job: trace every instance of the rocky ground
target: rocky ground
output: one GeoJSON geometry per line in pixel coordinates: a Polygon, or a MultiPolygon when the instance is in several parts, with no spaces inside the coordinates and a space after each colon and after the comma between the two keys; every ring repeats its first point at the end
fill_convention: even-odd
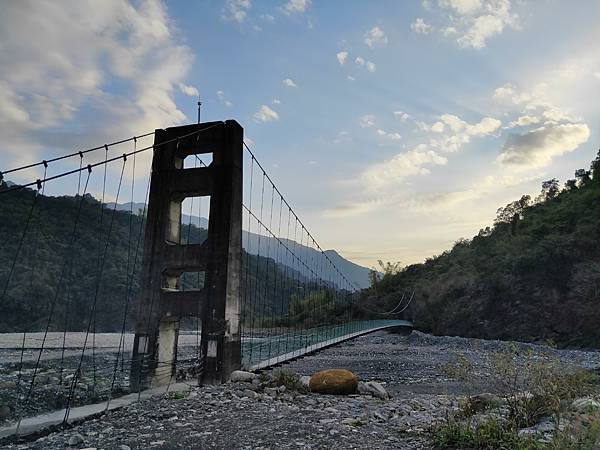
{"type": "MultiPolygon", "coordinates": [[[[309,376],[322,369],[343,368],[352,370],[362,381],[379,381],[391,395],[392,399],[382,399],[366,395],[336,396],[301,392],[283,387],[269,387],[256,381],[231,383],[217,387],[194,387],[188,393],[162,395],[87,421],[70,429],[44,436],[35,441],[16,444],[7,442],[3,448],[57,449],[62,448],[131,449],[211,448],[220,449],[420,449],[431,448],[430,430],[458,408],[459,401],[465,396],[493,392],[495,388],[490,377],[491,359],[496,352],[506,350],[509,344],[496,341],[431,336],[415,332],[410,337],[377,332],[305,357],[278,369],[309,376]],[[471,381],[459,382],[448,374],[448,366],[457,360],[458,354],[470,361],[471,381]]],[[[555,352],[564,362],[592,369],[600,368],[600,352],[562,350],[555,352]]],[[[548,347],[516,344],[517,348],[539,354],[555,353],[548,347]]]]}

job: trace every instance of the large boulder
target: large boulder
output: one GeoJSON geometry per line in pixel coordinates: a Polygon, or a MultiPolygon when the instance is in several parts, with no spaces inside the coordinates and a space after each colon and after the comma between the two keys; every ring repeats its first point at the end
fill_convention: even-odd
{"type": "Polygon", "coordinates": [[[230,377],[230,381],[233,382],[251,382],[256,379],[258,379],[258,375],[254,373],[249,372],[240,370],[236,370],[231,373],[230,377]]]}
{"type": "Polygon", "coordinates": [[[358,378],[351,372],[344,369],[330,369],[328,370],[320,371],[312,376],[309,381],[310,390],[315,393],[345,395],[355,393],[358,383],[358,378]]]}

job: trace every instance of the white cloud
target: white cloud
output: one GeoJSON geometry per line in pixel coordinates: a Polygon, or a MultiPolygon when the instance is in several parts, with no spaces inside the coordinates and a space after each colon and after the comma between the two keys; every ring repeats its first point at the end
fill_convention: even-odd
{"type": "Polygon", "coordinates": [[[193,60],[192,51],[178,40],[165,7],[158,1],[135,3],[113,1],[95,2],[82,0],[65,7],[52,2],[22,1],[3,5],[0,21],[0,65],[3,69],[0,75],[0,131],[3,137],[3,160],[7,163],[18,163],[38,158],[37,152],[93,145],[95,140],[107,140],[181,123],[187,118],[174,102],[174,93],[184,84],[193,60]],[[127,85],[128,89],[117,96],[104,89],[115,80],[127,85]],[[78,111],[85,107],[94,112],[89,120],[86,115],[77,116],[78,111]],[[78,120],[77,127],[65,127],[72,120],[78,120]],[[55,131],[58,126],[77,131],[55,131]]]}
{"type": "MultiPolygon", "coordinates": [[[[543,82],[538,84],[529,92],[521,92],[512,84],[508,83],[495,89],[493,98],[498,102],[513,108],[518,107],[521,112],[525,112],[530,117],[530,121],[537,119],[539,123],[542,119],[551,122],[558,123],[562,121],[576,121],[569,114],[549,100],[551,89],[547,83],[543,82]]],[[[565,82],[559,82],[552,85],[556,88],[564,88],[565,82]]]]}
{"type": "Polygon", "coordinates": [[[437,133],[441,133],[444,131],[445,127],[444,123],[440,122],[435,122],[431,127],[431,131],[437,133]]]}
{"type": "Polygon", "coordinates": [[[304,13],[311,3],[311,0],[290,0],[280,9],[284,14],[289,15],[295,14],[304,13]]]}
{"type": "Polygon", "coordinates": [[[348,52],[346,51],[341,51],[336,54],[336,57],[340,65],[344,65],[348,56],[348,52]]]}
{"type": "Polygon", "coordinates": [[[596,72],[592,75],[597,79],[600,80],[600,72],[596,72]]]}
{"type": "Polygon", "coordinates": [[[397,154],[392,158],[386,161],[373,165],[361,174],[361,178],[369,190],[374,191],[380,191],[397,186],[400,181],[408,176],[421,175],[425,175],[430,173],[429,169],[424,166],[437,165],[445,165],[448,159],[429,149],[424,145],[420,145],[415,148],[407,152],[397,154]]]}
{"type": "Polygon", "coordinates": [[[406,121],[410,116],[406,112],[398,110],[393,112],[395,118],[401,121],[406,121]]]}
{"type": "Polygon", "coordinates": [[[387,45],[388,39],[383,30],[377,26],[376,26],[364,34],[364,40],[365,44],[371,48],[377,47],[381,47],[387,45]]]}
{"type": "Polygon", "coordinates": [[[486,117],[479,122],[471,124],[452,114],[444,114],[440,116],[440,120],[431,125],[420,121],[415,122],[419,130],[443,135],[438,138],[431,138],[428,144],[429,148],[446,153],[458,152],[462,147],[470,142],[472,137],[482,137],[493,134],[500,129],[502,122],[494,118],[486,117]]]}
{"type": "Polygon", "coordinates": [[[551,162],[553,157],[574,151],[580,145],[584,143],[589,139],[590,133],[589,127],[584,123],[550,124],[530,131],[524,134],[510,135],[497,160],[498,162],[515,167],[523,168],[542,167],[547,165],[551,162]]]}
{"type": "Polygon", "coordinates": [[[367,71],[368,71],[372,73],[376,71],[376,64],[370,61],[365,60],[363,57],[359,56],[355,59],[355,63],[359,68],[366,67],[367,71]]]}
{"type": "Polygon", "coordinates": [[[417,18],[411,25],[411,30],[418,34],[429,34],[432,30],[433,32],[433,26],[428,24],[421,18],[417,18]]]}
{"type": "Polygon", "coordinates": [[[259,111],[257,111],[254,115],[255,120],[259,122],[265,122],[276,121],[280,119],[278,113],[266,105],[262,105],[259,111]]]}
{"type": "Polygon", "coordinates": [[[183,83],[179,83],[178,86],[181,92],[188,96],[197,97],[199,96],[199,91],[194,87],[183,83]]]}
{"type": "Polygon", "coordinates": [[[371,114],[366,114],[368,115],[361,116],[359,119],[359,126],[366,128],[371,127],[375,125],[375,116],[371,114]]]}
{"type": "Polygon", "coordinates": [[[541,121],[538,117],[527,115],[523,115],[525,116],[520,116],[517,120],[510,122],[508,128],[520,127],[528,126],[532,125],[537,124],[541,121]]]}
{"type": "Polygon", "coordinates": [[[282,103],[281,102],[279,99],[276,98],[272,100],[272,103],[277,105],[282,103]]]}
{"type": "Polygon", "coordinates": [[[292,79],[288,78],[287,78],[282,81],[282,82],[284,86],[295,88],[298,86],[296,84],[292,79]]]}
{"type": "Polygon", "coordinates": [[[243,23],[247,17],[247,11],[252,7],[251,0],[226,0],[225,5],[222,16],[223,19],[227,21],[234,21],[239,23],[243,23]]]}
{"type": "Polygon", "coordinates": [[[398,140],[402,139],[402,136],[398,133],[397,132],[389,133],[381,129],[377,129],[376,133],[380,136],[393,140],[398,140]]]}
{"type": "Polygon", "coordinates": [[[275,21],[275,17],[269,14],[261,14],[260,17],[263,21],[270,23],[274,23],[275,21]]]}
{"type": "Polygon", "coordinates": [[[482,8],[482,0],[440,0],[439,2],[440,6],[447,9],[451,9],[455,10],[458,14],[463,15],[469,15],[473,14],[482,8]]]}
{"type": "Polygon", "coordinates": [[[453,132],[458,133],[463,132],[471,136],[485,136],[493,133],[501,127],[501,121],[494,118],[486,117],[482,119],[479,123],[474,124],[470,124],[464,121],[455,115],[449,114],[443,114],[440,118],[442,122],[448,126],[453,132]]]}
{"type": "Polygon", "coordinates": [[[356,78],[350,75],[348,75],[347,78],[348,81],[355,81],[356,79],[356,78]]]}
{"type": "Polygon", "coordinates": [[[220,90],[219,89],[216,93],[216,94],[218,98],[226,107],[230,107],[233,106],[232,102],[225,97],[225,95],[224,91],[220,90]]]}
{"type": "MultiPolygon", "coordinates": [[[[512,10],[513,0],[438,0],[438,9],[434,10],[433,5],[429,5],[431,10],[437,12],[442,22],[438,28],[443,36],[455,39],[460,47],[480,49],[485,47],[489,39],[500,34],[507,28],[519,28],[518,17],[512,10]]],[[[415,32],[426,34],[434,29],[418,18],[411,27],[415,32]]]]}

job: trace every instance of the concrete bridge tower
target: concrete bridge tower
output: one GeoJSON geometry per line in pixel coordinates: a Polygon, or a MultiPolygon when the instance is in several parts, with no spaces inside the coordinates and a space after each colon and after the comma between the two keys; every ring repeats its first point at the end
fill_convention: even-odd
{"type": "Polygon", "coordinates": [[[232,371],[238,369],[241,363],[240,316],[240,281],[242,242],[242,192],[243,128],[235,121],[225,121],[175,127],[156,131],[147,217],[145,229],[141,282],[130,381],[133,390],[144,389],[168,383],[175,375],[180,318],[187,316],[200,317],[202,325],[201,339],[202,371],[199,382],[205,384],[216,384],[226,381],[232,371]],[[181,244],[181,222],[182,202],[186,197],[210,196],[210,207],[208,237],[202,244],[181,244]],[[204,272],[204,287],[192,290],[182,290],[183,274],[187,272],[204,272]],[[184,159],[189,155],[212,153],[212,162],[208,167],[184,168],[184,159]]]}

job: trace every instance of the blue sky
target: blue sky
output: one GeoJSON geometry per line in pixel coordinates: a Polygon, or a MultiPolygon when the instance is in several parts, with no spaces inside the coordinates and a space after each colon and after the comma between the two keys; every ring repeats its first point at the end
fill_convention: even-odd
{"type": "MultiPolygon", "coordinates": [[[[527,193],[536,194],[542,181],[555,176],[564,182],[578,168],[588,166],[599,146],[600,56],[595,48],[599,40],[600,3],[594,0],[472,0],[378,1],[238,0],[129,2],[109,0],[101,2],[14,2],[6,4],[0,22],[0,129],[5,139],[0,151],[0,166],[4,168],[163,127],[192,122],[196,120],[196,93],[201,94],[203,120],[237,119],[242,125],[251,147],[324,248],[333,248],[358,263],[371,266],[379,259],[413,263],[448,249],[457,238],[470,237],[492,222],[497,208],[527,193]]],[[[66,182],[48,189],[54,194],[69,192],[66,182]]],[[[97,195],[101,187],[95,180],[89,189],[97,195]]],[[[138,200],[143,194],[142,183],[138,183],[138,200]]],[[[30,171],[23,179],[40,176],[30,171]]],[[[114,180],[118,167],[108,174],[114,180]]]]}

